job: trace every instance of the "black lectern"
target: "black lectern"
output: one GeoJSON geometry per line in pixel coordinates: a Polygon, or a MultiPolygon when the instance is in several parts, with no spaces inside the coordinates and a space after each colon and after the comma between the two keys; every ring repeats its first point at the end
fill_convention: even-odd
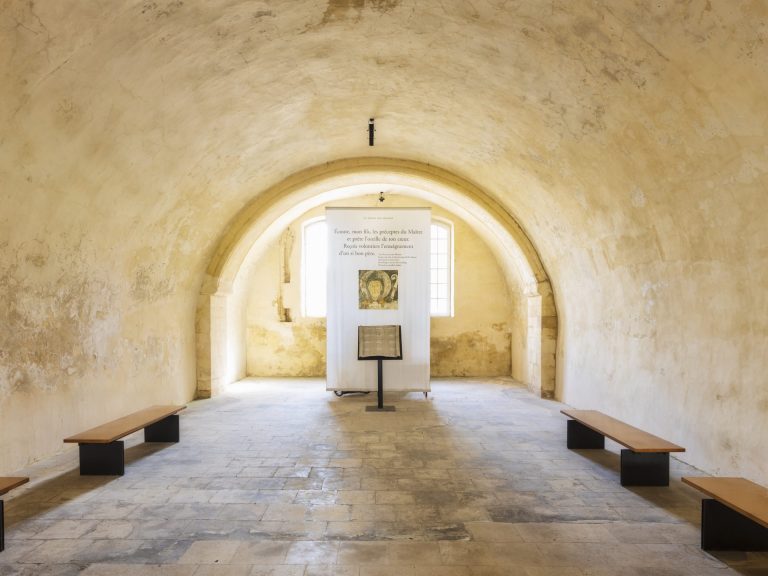
{"type": "Polygon", "coordinates": [[[402,342],[400,325],[385,325],[381,326],[358,326],[358,360],[377,360],[378,366],[378,406],[367,406],[365,411],[395,411],[395,406],[383,406],[383,360],[402,360],[402,342]]]}

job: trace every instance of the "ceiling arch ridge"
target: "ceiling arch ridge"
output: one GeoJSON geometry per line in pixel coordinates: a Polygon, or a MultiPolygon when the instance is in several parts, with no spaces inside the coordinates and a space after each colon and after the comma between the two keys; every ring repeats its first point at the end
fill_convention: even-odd
{"type": "Polygon", "coordinates": [[[479,226],[491,245],[513,262],[526,293],[539,294],[541,285],[550,285],[549,276],[537,250],[521,223],[505,206],[479,185],[457,174],[436,165],[413,160],[389,157],[353,157],[326,162],[298,171],[261,192],[232,218],[223,232],[207,267],[201,293],[208,294],[228,290],[251,249],[260,238],[275,234],[282,224],[286,224],[306,210],[330,201],[367,193],[376,193],[383,186],[446,206],[479,226]]]}

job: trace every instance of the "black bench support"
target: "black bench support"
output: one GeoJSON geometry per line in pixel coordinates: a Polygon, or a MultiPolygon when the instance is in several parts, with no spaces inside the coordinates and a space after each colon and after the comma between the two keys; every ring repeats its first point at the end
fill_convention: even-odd
{"type": "Polygon", "coordinates": [[[4,551],[5,545],[4,522],[4,504],[2,500],[0,500],[0,552],[4,551]]]}
{"type": "Polygon", "coordinates": [[[179,442],[180,438],[179,427],[179,415],[172,415],[144,428],[144,432],[145,442],[179,442]]]}
{"type": "Polygon", "coordinates": [[[626,449],[621,449],[621,486],[669,486],[669,452],[636,452],[626,449]]]}
{"type": "Polygon", "coordinates": [[[605,443],[605,437],[601,434],[575,420],[569,419],[567,422],[567,449],[604,449],[605,443]]]}
{"type": "Polygon", "coordinates": [[[709,550],[768,551],[768,529],[748,518],[738,512],[714,499],[702,499],[702,506],[701,549],[709,550]]]}
{"type": "MultiPolygon", "coordinates": [[[[124,475],[125,462],[124,447],[124,441],[114,441],[110,443],[79,443],[80,461],[80,475],[124,475]]],[[[144,438],[146,442],[176,443],[180,441],[179,418],[178,414],[174,414],[144,428],[144,438]]]]}
{"type": "Polygon", "coordinates": [[[79,444],[80,462],[80,475],[124,475],[124,445],[123,441],[114,441],[114,442],[103,444],[93,444],[83,443],[79,444]]]}

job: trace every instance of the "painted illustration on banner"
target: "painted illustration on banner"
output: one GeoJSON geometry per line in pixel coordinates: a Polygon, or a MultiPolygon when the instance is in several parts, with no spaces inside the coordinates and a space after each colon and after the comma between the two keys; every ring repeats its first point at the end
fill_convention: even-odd
{"type": "Polygon", "coordinates": [[[370,310],[398,310],[398,270],[358,270],[359,292],[359,309],[370,310]]]}

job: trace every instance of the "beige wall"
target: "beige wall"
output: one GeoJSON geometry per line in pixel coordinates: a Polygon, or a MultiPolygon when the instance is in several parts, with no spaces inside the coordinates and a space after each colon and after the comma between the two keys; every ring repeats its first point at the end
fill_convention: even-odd
{"type": "Polygon", "coordinates": [[[439,167],[474,182],[519,222],[535,246],[551,280],[559,315],[558,396],[574,406],[600,409],[687,447],[682,458],[709,472],[745,476],[764,484],[768,471],[768,395],[763,352],[768,348],[768,149],[767,4],[756,0],[507,2],[495,0],[450,4],[433,1],[354,2],[279,0],[258,4],[228,0],[205,2],[4,1],[0,10],[0,282],[0,475],[61,450],[63,436],[145,404],[190,399],[195,389],[195,317],[207,266],[241,208],[290,175],[338,159],[371,156],[402,158],[439,167]],[[376,116],[376,145],[368,147],[366,125],[376,116]]]}
{"type": "MultiPolygon", "coordinates": [[[[391,196],[386,201],[387,207],[430,206],[434,216],[450,220],[454,224],[455,256],[455,314],[449,318],[433,317],[431,324],[431,371],[433,376],[494,376],[511,374],[512,340],[513,326],[520,331],[519,340],[524,340],[524,319],[516,322],[514,303],[522,297],[510,291],[494,256],[482,240],[460,218],[440,208],[407,197],[391,196]]],[[[247,374],[259,376],[325,376],[326,360],[325,319],[303,318],[301,311],[301,226],[306,220],[323,215],[323,207],[307,213],[290,225],[288,235],[294,242],[285,242],[285,234],[271,245],[251,266],[247,282],[248,301],[247,306],[247,374]],[[289,251],[290,282],[285,283],[283,257],[289,251]],[[291,321],[280,321],[280,306],[290,309],[291,321]]],[[[341,205],[374,206],[379,203],[375,197],[349,199],[341,205]]]]}
{"type": "MultiPolygon", "coordinates": [[[[7,217],[12,214],[26,214],[26,204],[10,201],[4,205],[0,259],[0,474],[6,474],[42,456],[63,450],[63,438],[104,421],[156,403],[174,403],[188,400],[194,392],[194,366],[189,360],[194,353],[193,319],[187,314],[188,300],[178,298],[178,292],[194,293],[196,287],[178,277],[166,275],[168,265],[158,253],[159,261],[150,260],[147,254],[121,246],[111,249],[91,241],[85,222],[78,222],[76,234],[65,229],[73,224],[62,217],[39,223],[30,222],[19,230],[7,217]]],[[[94,223],[93,234],[109,234],[94,223]]],[[[87,219],[87,210],[77,210],[78,218],[87,219]]]]}
{"type": "Polygon", "coordinates": [[[300,262],[300,227],[295,224],[291,227],[298,241],[295,247],[295,258],[291,259],[292,281],[286,285],[282,281],[282,252],[280,242],[273,243],[261,259],[253,265],[253,271],[247,284],[246,331],[245,341],[247,353],[246,371],[248,375],[267,376],[324,376],[326,363],[325,356],[325,320],[301,317],[299,296],[300,262]],[[291,321],[280,321],[278,305],[287,307],[292,317],[291,321]]]}
{"type": "Polygon", "coordinates": [[[460,218],[434,210],[435,215],[447,217],[454,223],[455,291],[454,318],[434,317],[431,323],[431,371],[433,376],[509,376],[512,372],[512,334],[515,330],[523,334],[525,319],[515,315],[515,303],[525,298],[518,287],[508,286],[496,260],[486,244],[460,218]]]}

